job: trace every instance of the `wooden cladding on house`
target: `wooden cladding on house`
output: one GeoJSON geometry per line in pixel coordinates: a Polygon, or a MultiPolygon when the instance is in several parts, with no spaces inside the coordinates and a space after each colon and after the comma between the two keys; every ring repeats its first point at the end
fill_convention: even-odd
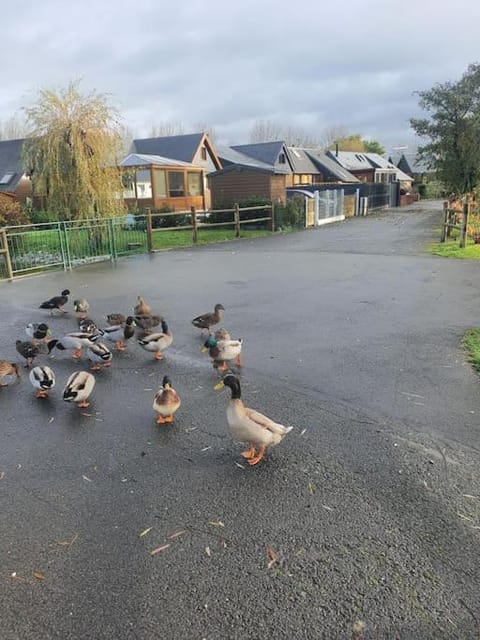
{"type": "Polygon", "coordinates": [[[213,208],[219,208],[232,205],[236,202],[240,202],[248,199],[257,198],[265,198],[274,203],[285,203],[286,199],[286,175],[276,175],[266,172],[247,169],[243,169],[239,171],[231,171],[211,176],[208,177],[211,193],[213,208]]]}

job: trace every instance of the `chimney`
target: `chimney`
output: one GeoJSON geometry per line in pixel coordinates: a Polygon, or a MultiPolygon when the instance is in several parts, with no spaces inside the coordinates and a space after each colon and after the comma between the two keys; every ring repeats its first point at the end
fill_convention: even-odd
{"type": "Polygon", "coordinates": [[[335,151],[336,157],[338,157],[338,153],[339,149],[338,142],[335,142],[335,151]]]}

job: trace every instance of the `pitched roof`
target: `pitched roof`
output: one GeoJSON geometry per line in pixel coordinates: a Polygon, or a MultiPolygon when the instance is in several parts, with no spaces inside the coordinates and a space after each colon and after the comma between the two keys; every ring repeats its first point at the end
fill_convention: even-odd
{"type": "Polygon", "coordinates": [[[429,164],[424,160],[417,159],[417,155],[416,151],[411,153],[404,153],[396,159],[392,159],[393,163],[407,173],[411,175],[425,173],[433,173],[436,171],[427,165],[429,164]]]}
{"type": "Polygon", "coordinates": [[[297,174],[309,174],[318,173],[318,169],[304,148],[289,146],[287,148],[289,161],[293,172],[297,174]]]}
{"type": "Polygon", "coordinates": [[[375,153],[369,153],[365,154],[374,167],[382,169],[395,170],[396,176],[397,179],[403,181],[410,181],[412,180],[411,176],[404,172],[397,166],[385,158],[375,153]]]}
{"type": "Polygon", "coordinates": [[[130,167],[153,166],[161,166],[191,167],[195,166],[188,162],[184,162],[156,155],[150,154],[131,153],[126,156],[119,164],[120,167],[130,167]]]}
{"type": "Polygon", "coordinates": [[[373,166],[369,161],[365,152],[341,151],[335,152],[328,150],[327,155],[342,166],[349,171],[371,170],[373,166]]]}
{"type": "Polygon", "coordinates": [[[276,141],[274,142],[267,142],[232,146],[232,149],[236,150],[246,155],[254,158],[269,165],[274,165],[277,161],[278,157],[285,145],[284,141],[276,141]]]}
{"type": "Polygon", "coordinates": [[[133,140],[131,151],[133,153],[155,155],[191,163],[197,150],[205,133],[196,133],[192,134],[180,135],[133,140]]]}
{"type": "Polygon", "coordinates": [[[322,151],[313,149],[306,149],[305,151],[310,157],[317,168],[326,178],[334,180],[340,180],[341,182],[352,183],[360,182],[360,180],[351,173],[349,171],[333,160],[322,151]]]}
{"type": "Polygon", "coordinates": [[[19,139],[15,140],[8,140],[0,141],[0,192],[14,192],[18,184],[25,172],[22,160],[22,150],[25,139],[19,139]]]}
{"type": "MultiPolygon", "coordinates": [[[[225,169],[228,165],[236,165],[248,168],[271,170],[273,169],[273,165],[256,159],[239,151],[232,147],[220,146],[217,149],[217,153],[225,169]]],[[[289,173],[288,169],[282,169],[275,166],[275,173],[289,173]]]]}
{"type": "Polygon", "coordinates": [[[279,170],[275,167],[266,165],[264,166],[236,164],[230,164],[217,171],[209,173],[208,178],[220,175],[222,175],[234,172],[251,171],[261,173],[265,173],[273,175],[285,175],[288,173],[285,171],[279,170]]]}

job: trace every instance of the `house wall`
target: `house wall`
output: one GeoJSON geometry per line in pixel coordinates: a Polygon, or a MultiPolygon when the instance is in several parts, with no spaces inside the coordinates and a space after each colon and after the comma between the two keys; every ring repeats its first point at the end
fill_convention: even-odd
{"type": "Polygon", "coordinates": [[[268,199],[275,203],[279,202],[286,203],[286,175],[274,175],[262,172],[241,168],[238,170],[232,171],[214,176],[209,176],[209,181],[212,198],[212,207],[217,208],[228,207],[232,205],[236,202],[256,197],[268,199]]]}
{"type": "Polygon", "coordinates": [[[175,211],[190,211],[191,206],[195,206],[198,211],[204,210],[204,201],[202,196],[192,196],[188,197],[162,198],[142,198],[137,200],[134,198],[126,198],[124,201],[128,209],[132,210],[138,207],[140,209],[144,208],[159,209],[166,206],[175,211]]]}
{"type": "Polygon", "coordinates": [[[354,175],[356,177],[363,182],[374,182],[375,180],[375,171],[373,168],[370,170],[357,170],[359,171],[347,169],[349,170],[348,171],[354,175]]]}

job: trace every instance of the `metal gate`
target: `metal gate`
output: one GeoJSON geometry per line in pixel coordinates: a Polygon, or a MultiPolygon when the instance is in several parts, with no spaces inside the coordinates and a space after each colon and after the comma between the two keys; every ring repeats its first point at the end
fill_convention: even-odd
{"type": "Polygon", "coordinates": [[[120,256],[147,252],[147,240],[145,216],[136,216],[134,222],[123,216],[117,218],[95,219],[26,225],[5,228],[13,276],[51,268],[62,268],[66,270],[80,265],[103,260],[113,260],[120,256]]]}

